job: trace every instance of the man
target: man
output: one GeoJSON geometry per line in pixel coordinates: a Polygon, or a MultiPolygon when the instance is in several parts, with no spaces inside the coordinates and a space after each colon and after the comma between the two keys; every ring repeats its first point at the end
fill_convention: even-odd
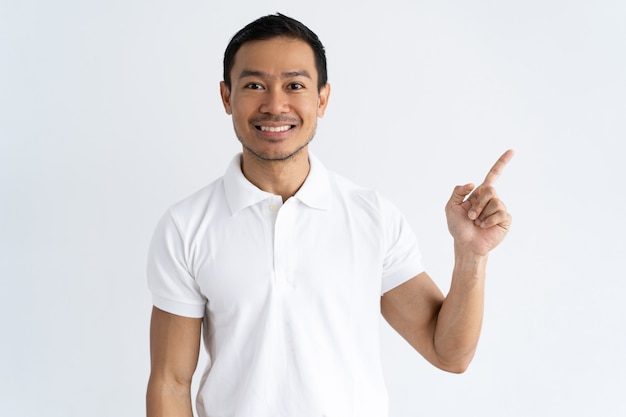
{"type": "Polygon", "coordinates": [[[308,151],[319,117],[323,117],[329,97],[324,49],[317,36],[301,23],[282,15],[259,18],[236,34],[225,51],[221,97],[243,151],[233,159],[224,176],[173,207],[163,217],[154,236],[149,256],[148,277],[154,301],[151,326],[151,372],[147,395],[148,416],[192,416],[190,385],[197,363],[202,330],[210,361],[202,378],[197,403],[199,416],[224,417],[387,416],[387,401],[379,355],[379,313],[430,363],[449,372],[463,372],[474,355],[482,321],[485,271],[488,254],[506,235],[512,220],[492,186],[513,153],[508,150],[490,170],[483,184],[476,188],[470,184],[456,187],[446,208],[449,229],[454,239],[455,260],[450,291],[445,298],[423,269],[414,233],[394,206],[374,192],[362,188],[329,171],[308,151]]]}

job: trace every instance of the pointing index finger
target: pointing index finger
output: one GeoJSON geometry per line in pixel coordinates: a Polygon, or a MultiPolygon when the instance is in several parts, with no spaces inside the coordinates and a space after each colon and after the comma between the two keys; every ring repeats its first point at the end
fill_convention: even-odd
{"type": "Polygon", "coordinates": [[[502,171],[508,162],[513,158],[514,152],[511,148],[503,154],[500,157],[496,162],[491,168],[483,181],[483,185],[493,185],[499,177],[501,175],[502,171]]]}

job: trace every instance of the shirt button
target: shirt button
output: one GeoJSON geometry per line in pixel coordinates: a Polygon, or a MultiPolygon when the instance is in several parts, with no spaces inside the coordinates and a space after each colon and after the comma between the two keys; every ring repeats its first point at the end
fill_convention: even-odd
{"type": "Polygon", "coordinates": [[[270,204],[269,206],[269,210],[273,212],[276,212],[278,210],[279,206],[276,204],[270,204]]]}

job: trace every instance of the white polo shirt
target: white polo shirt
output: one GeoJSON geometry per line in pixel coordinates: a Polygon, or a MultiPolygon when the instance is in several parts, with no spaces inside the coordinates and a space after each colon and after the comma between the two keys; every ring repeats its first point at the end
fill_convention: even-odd
{"type": "Polygon", "coordinates": [[[384,384],[379,350],[380,298],[382,294],[423,271],[415,235],[399,211],[375,192],[359,187],[329,171],[312,154],[310,173],[300,190],[283,204],[281,197],[259,190],[243,176],[240,167],[241,155],[237,155],[221,178],[169,209],[157,227],[150,249],[148,268],[148,280],[155,307],[174,314],[189,317],[204,317],[204,340],[210,359],[199,389],[197,406],[200,417],[383,417],[388,415],[387,394],[384,384]]]}

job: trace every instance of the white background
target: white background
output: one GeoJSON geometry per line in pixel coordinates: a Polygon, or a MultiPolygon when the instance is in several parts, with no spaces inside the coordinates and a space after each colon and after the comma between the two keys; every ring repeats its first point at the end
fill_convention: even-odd
{"type": "Polygon", "coordinates": [[[383,350],[393,417],[426,416],[626,416],[626,325],[624,256],[626,252],[624,141],[626,137],[626,5],[622,0],[434,1],[249,1],[72,1],[0,0],[0,416],[136,416],[144,414],[144,393],[149,370],[148,327],[151,304],[145,281],[145,258],[152,230],[167,207],[221,175],[238,146],[218,95],[223,50],[234,32],[259,16],[280,11],[303,21],[319,35],[327,48],[332,96],[312,149],[328,167],[364,185],[378,189],[401,208],[419,235],[428,271],[446,292],[453,254],[442,208],[455,184],[480,180],[503,150],[514,147],[516,154],[497,185],[514,218],[514,228],[490,259],[485,323],[477,356],[465,375],[450,375],[434,369],[384,324],[383,350]]]}

